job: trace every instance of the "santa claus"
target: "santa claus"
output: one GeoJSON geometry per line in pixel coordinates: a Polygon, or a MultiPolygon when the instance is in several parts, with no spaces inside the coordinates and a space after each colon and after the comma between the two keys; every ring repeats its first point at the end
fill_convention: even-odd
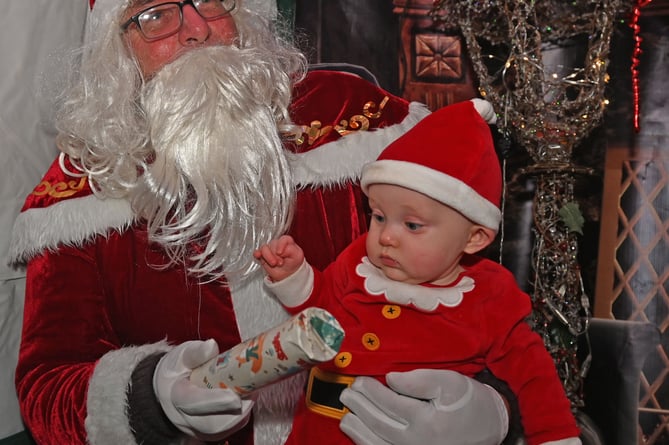
{"type": "MultiPolygon", "coordinates": [[[[58,145],[62,153],[29,196],[14,229],[12,254],[15,264],[27,264],[28,276],[23,336],[17,373],[17,387],[24,419],[39,444],[155,444],[219,441],[232,444],[282,444],[288,433],[293,407],[304,382],[301,374],[245,399],[228,389],[201,389],[188,381],[191,370],[228,348],[285,320],[288,315],[264,290],[252,253],[255,247],[288,230],[303,245],[312,265],[323,266],[366,228],[364,201],[357,184],[362,165],[428,113],[426,108],[394,96],[355,75],[329,71],[308,72],[303,55],[272,32],[265,16],[239,0],[169,2],[126,0],[97,0],[90,14],[81,65],[62,98],[58,121],[58,145]]],[[[467,430],[486,430],[477,443],[496,444],[508,428],[504,412],[498,415],[499,396],[462,380],[453,381],[434,371],[427,380],[405,382],[447,388],[462,396],[457,409],[435,410],[435,403],[421,400],[419,414],[399,420],[391,408],[412,397],[411,391],[399,394],[386,387],[358,394],[367,401],[352,418],[361,443],[392,443],[396,428],[409,429],[411,443],[467,443],[467,430]]]]}

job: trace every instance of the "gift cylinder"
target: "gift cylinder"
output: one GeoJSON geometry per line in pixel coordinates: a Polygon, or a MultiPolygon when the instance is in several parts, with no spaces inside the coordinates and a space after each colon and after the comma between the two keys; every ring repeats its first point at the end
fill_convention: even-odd
{"type": "Polygon", "coordinates": [[[330,313],[323,309],[312,307],[300,312],[285,322],[220,354],[212,360],[193,370],[190,379],[196,385],[209,388],[230,388],[241,394],[248,394],[264,386],[280,380],[312,366],[333,359],[338,352],[344,337],[344,332],[340,324],[330,313]]]}

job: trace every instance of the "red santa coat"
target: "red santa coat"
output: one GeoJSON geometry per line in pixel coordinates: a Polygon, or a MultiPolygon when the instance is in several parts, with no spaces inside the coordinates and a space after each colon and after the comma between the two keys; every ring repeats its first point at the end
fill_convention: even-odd
{"type": "MultiPolygon", "coordinates": [[[[390,371],[407,371],[420,368],[447,369],[471,376],[487,368],[497,377],[507,382],[518,398],[524,430],[529,445],[535,445],[578,436],[579,432],[554,364],[541,339],[525,321],[531,311],[530,297],[519,289],[512,274],[498,263],[474,256],[465,256],[461,263],[465,270],[448,286],[413,285],[390,280],[366,258],[366,233],[342,253],[339,258],[322,273],[312,268],[302,268],[285,280],[268,284],[290,311],[296,313],[312,305],[328,310],[344,328],[345,336],[338,354],[330,362],[319,365],[319,369],[328,373],[323,380],[342,381],[337,375],[373,376],[381,380],[390,371]]],[[[318,443],[322,445],[354,444],[339,429],[339,420],[326,408],[308,409],[307,404],[300,402],[288,444],[318,443]]]]}
{"type": "MultiPolygon", "coordinates": [[[[222,351],[282,321],[287,315],[265,294],[259,295],[263,283],[231,291],[218,281],[200,285],[180,268],[158,269],[150,265],[167,263],[165,253],[148,243],[145,230],[135,219],[128,202],[120,199],[102,200],[92,194],[85,178],[71,177],[66,164],[55,162],[29,197],[15,226],[11,251],[15,263],[27,263],[28,276],[23,335],[16,380],[24,420],[39,444],[135,444],[127,419],[126,390],[133,369],[144,357],[187,340],[215,338],[222,351]]],[[[372,160],[387,145],[429,112],[425,107],[402,100],[350,74],[321,71],[310,73],[295,89],[291,111],[293,122],[303,127],[302,139],[286,147],[297,154],[292,161],[296,184],[300,188],[292,233],[305,247],[310,260],[317,265],[327,264],[353,239],[366,230],[362,195],[356,184],[362,164],[372,160]]],[[[291,412],[283,395],[265,397],[267,417],[291,412]]],[[[279,434],[270,430],[256,435],[256,445],[275,444],[279,434]]],[[[231,444],[253,444],[250,426],[231,439],[231,444]]],[[[299,387],[287,385],[284,390],[298,394],[299,387]]],[[[264,415],[262,411],[256,414],[256,431],[264,415]]]]}

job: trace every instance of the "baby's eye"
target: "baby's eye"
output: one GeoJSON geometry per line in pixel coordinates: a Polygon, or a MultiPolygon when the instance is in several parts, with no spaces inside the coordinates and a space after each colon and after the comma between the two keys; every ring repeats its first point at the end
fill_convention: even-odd
{"type": "Polygon", "coordinates": [[[372,213],[371,218],[375,221],[379,223],[383,223],[385,221],[385,217],[382,215],[376,213],[372,213]]]}
{"type": "Polygon", "coordinates": [[[407,228],[411,231],[416,231],[423,227],[423,225],[418,223],[412,222],[406,222],[405,224],[407,228]]]}

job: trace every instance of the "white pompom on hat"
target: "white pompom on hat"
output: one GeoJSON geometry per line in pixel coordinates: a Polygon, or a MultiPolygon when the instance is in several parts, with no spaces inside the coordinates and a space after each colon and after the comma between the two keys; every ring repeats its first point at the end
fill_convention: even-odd
{"type": "Polygon", "coordinates": [[[474,222],[497,232],[501,219],[500,203],[502,191],[502,178],[501,169],[488,123],[495,123],[495,114],[491,104],[481,99],[474,99],[446,106],[430,114],[409,131],[388,146],[375,161],[368,164],[363,168],[361,185],[366,194],[370,185],[380,183],[400,186],[419,192],[455,209],[474,222]]]}

